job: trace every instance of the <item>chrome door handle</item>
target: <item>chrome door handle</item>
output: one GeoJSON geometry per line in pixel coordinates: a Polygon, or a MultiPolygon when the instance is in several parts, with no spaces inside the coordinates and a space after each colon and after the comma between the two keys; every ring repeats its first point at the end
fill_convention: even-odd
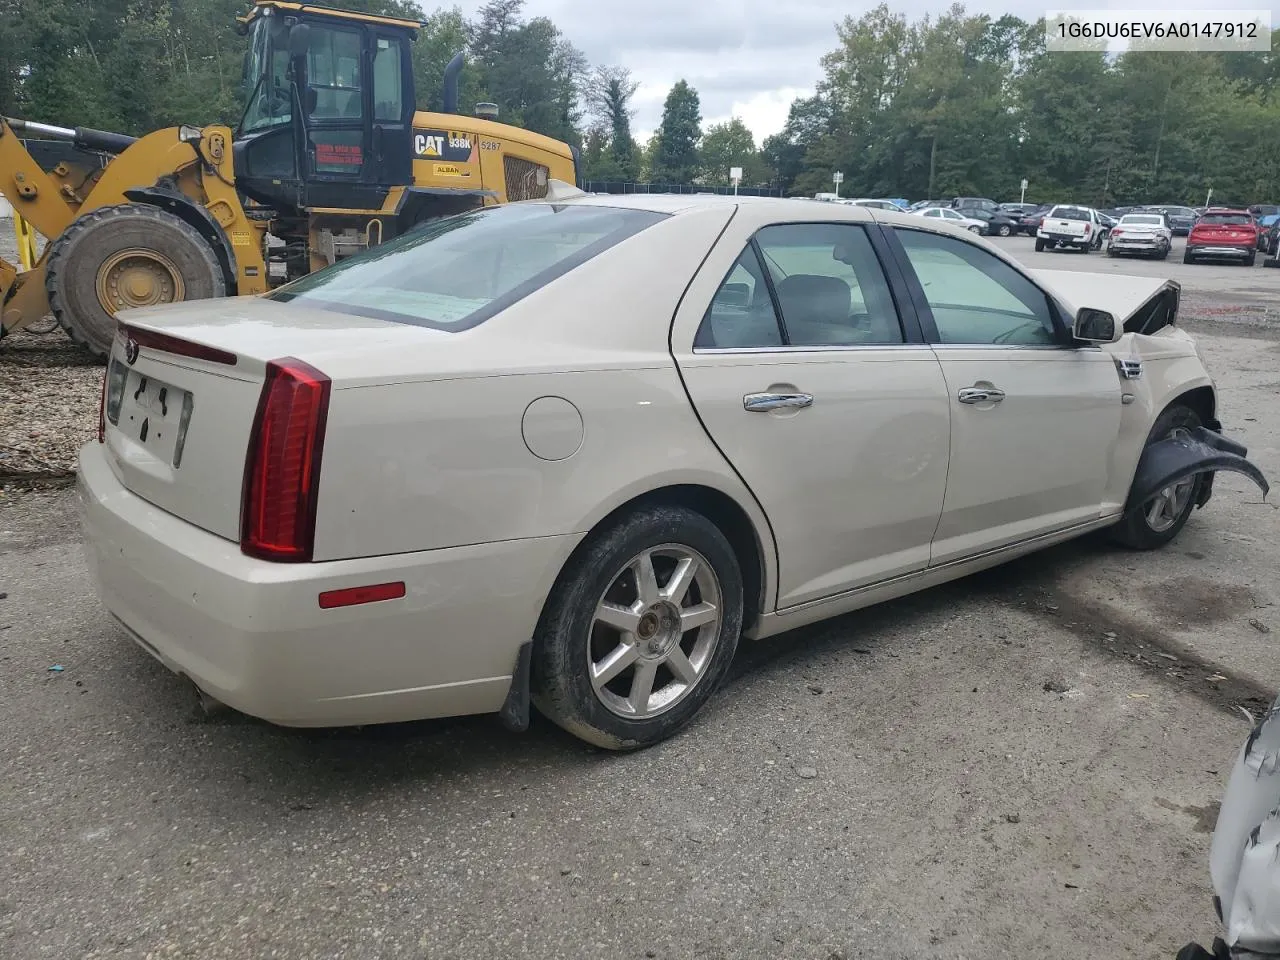
{"type": "Polygon", "coordinates": [[[991,387],[972,387],[961,389],[958,394],[958,398],[961,403],[972,404],[986,402],[1001,402],[1005,397],[1005,393],[997,388],[991,387]]]}
{"type": "Polygon", "coordinates": [[[811,406],[813,402],[812,395],[800,393],[755,393],[743,396],[744,409],[749,412],[768,412],[776,409],[789,408],[805,408],[811,406]]]}

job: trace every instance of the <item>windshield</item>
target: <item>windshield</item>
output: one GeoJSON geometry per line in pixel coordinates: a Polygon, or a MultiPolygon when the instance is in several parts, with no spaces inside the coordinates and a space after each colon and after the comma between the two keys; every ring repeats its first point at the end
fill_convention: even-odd
{"type": "Polygon", "coordinates": [[[1154,215],[1130,215],[1122,218],[1120,222],[1123,225],[1162,225],[1162,217],[1154,215]]]}
{"type": "Polygon", "coordinates": [[[1206,213],[1200,218],[1199,223],[1210,225],[1235,225],[1248,226],[1253,224],[1253,219],[1247,214],[1219,213],[1206,213]]]}
{"type": "Polygon", "coordinates": [[[458,330],[473,327],[623,240],[669,216],[632,208],[538,204],[489,207],[429,222],[404,235],[277,289],[267,299],[444,330],[458,330]]]}
{"type": "Polygon", "coordinates": [[[240,123],[240,132],[244,133],[289,123],[291,116],[292,100],[288,75],[287,35],[279,18],[261,18],[253,24],[249,52],[245,62],[244,86],[247,99],[240,123]]]}
{"type": "Polygon", "coordinates": [[[1090,212],[1087,209],[1075,207],[1057,207],[1051,212],[1051,217],[1055,219],[1064,219],[1076,221],[1091,221],[1090,212]]]}

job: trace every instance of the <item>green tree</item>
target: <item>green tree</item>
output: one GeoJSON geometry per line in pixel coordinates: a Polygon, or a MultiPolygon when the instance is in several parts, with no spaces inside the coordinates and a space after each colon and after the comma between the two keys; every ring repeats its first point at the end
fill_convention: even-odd
{"type": "Polygon", "coordinates": [[[734,167],[741,167],[743,171],[743,186],[755,186],[765,179],[764,168],[752,134],[740,118],[734,117],[730,121],[709,126],[703,136],[701,148],[701,170],[703,179],[711,185],[722,186],[730,183],[730,170],[734,167]]]}
{"type": "Polygon", "coordinates": [[[652,179],[656,182],[677,183],[690,183],[698,172],[699,154],[699,143],[701,136],[701,109],[698,93],[682,78],[674,85],[666,98],[653,161],[652,179]]]}
{"type": "Polygon", "coordinates": [[[638,85],[625,67],[601,66],[596,69],[586,87],[585,96],[591,126],[587,138],[588,144],[595,140],[600,152],[593,162],[588,158],[588,171],[591,179],[633,181],[638,178],[641,164],[640,150],[631,133],[632,109],[630,105],[638,85]]]}

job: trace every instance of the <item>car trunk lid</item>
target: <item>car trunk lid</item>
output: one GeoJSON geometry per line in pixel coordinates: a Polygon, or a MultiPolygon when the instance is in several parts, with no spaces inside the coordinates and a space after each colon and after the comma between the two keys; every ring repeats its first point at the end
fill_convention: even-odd
{"type": "Polygon", "coordinates": [[[324,373],[335,389],[359,382],[360,358],[370,354],[410,354],[451,339],[452,334],[386,321],[291,307],[265,300],[244,298],[193,302],[120,314],[120,327],[109,356],[103,400],[103,440],[113,472],[130,491],[158,507],[218,536],[239,541],[247,456],[269,363],[284,357],[296,358],[324,373]]]}

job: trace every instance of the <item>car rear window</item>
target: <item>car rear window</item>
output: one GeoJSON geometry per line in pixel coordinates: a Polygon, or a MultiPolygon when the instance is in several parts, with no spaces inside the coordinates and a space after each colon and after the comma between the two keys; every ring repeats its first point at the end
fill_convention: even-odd
{"type": "Polygon", "coordinates": [[[1057,207],[1050,214],[1051,218],[1072,220],[1079,221],[1090,221],[1091,217],[1087,209],[1075,207],[1057,207]]]}
{"type": "Polygon", "coordinates": [[[1216,225],[1252,225],[1253,218],[1246,214],[1216,213],[1205,213],[1199,220],[1199,224],[1216,225]]]}
{"type": "Polygon", "coordinates": [[[535,203],[494,206],[426,222],[408,233],[278,288],[266,299],[443,330],[459,330],[473,327],[611,247],[669,216],[651,211],[603,206],[535,203]]]}
{"type": "Polygon", "coordinates": [[[1130,215],[1122,218],[1120,222],[1124,225],[1137,224],[1142,224],[1161,225],[1163,218],[1156,215],[1130,215]]]}

